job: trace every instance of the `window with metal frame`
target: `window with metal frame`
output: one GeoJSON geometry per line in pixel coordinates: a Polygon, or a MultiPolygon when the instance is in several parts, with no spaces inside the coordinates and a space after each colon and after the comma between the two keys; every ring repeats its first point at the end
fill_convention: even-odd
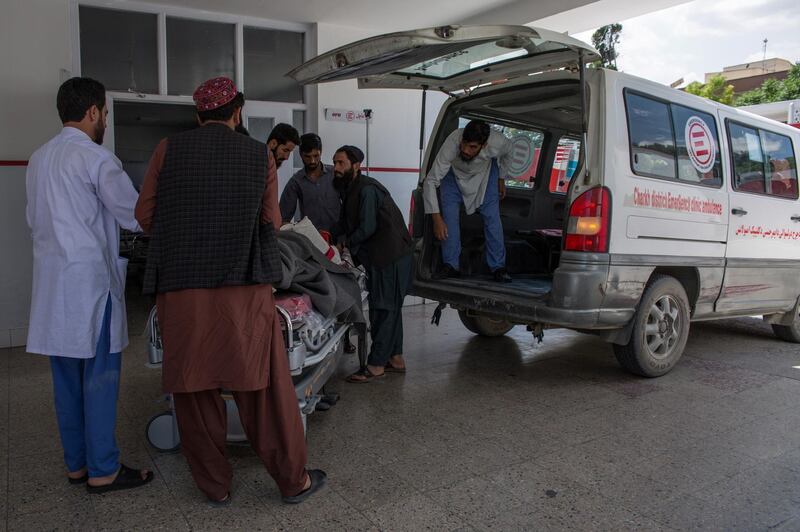
{"type": "Polygon", "coordinates": [[[738,191],[795,199],[799,198],[798,188],[797,163],[791,139],[787,136],[728,120],[727,128],[730,141],[733,172],[733,188],[738,191]]]}
{"type": "Polygon", "coordinates": [[[637,175],[677,181],[692,184],[720,188],[723,182],[718,130],[715,119],[711,114],[679,104],[651,97],[626,89],[624,93],[630,145],[631,169],[637,175]]]}
{"type": "Polygon", "coordinates": [[[157,15],[85,6],[79,6],[79,21],[80,58],[82,75],[100,81],[109,90],[137,93],[157,94],[159,89],[158,73],[157,26],[157,15]]]}
{"type": "Polygon", "coordinates": [[[305,111],[305,89],[282,74],[303,62],[306,35],[302,25],[287,23],[287,29],[278,29],[272,21],[261,21],[247,17],[226,16],[218,18],[194,9],[148,7],[144,4],[122,0],[107,8],[102,0],[78,0],[74,8],[75,52],[80,61],[75,61],[75,71],[103,82],[115,98],[137,97],[149,99],[154,96],[189,98],[200,83],[212,77],[225,76],[234,79],[247,100],[286,103],[301,111],[305,111]]]}

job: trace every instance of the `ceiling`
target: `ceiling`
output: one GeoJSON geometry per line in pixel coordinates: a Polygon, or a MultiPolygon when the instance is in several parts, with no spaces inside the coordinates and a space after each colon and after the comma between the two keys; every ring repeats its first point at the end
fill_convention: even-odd
{"type": "Polygon", "coordinates": [[[449,24],[524,24],[557,16],[551,29],[573,33],[619,20],[608,17],[630,17],[688,1],[683,0],[441,0],[434,2],[427,0],[335,0],[292,0],[280,2],[273,0],[228,0],[224,3],[217,0],[145,0],[150,3],[291,22],[306,23],[317,22],[356,28],[374,30],[375,34],[393,31],[449,24]]]}

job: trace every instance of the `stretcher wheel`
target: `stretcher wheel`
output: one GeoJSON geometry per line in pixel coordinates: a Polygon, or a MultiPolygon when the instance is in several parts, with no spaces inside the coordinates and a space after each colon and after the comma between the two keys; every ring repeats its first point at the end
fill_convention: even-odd
{"type": "Polygon", "coordinates": [[[149,421],[146,427],[146,437],[151,446],[160,452],[169,453],[173,453],[178,451],[180,446],[180,437],[178,431],[177,424],[172,411],[168,410],[152,417],[149,421]]]}

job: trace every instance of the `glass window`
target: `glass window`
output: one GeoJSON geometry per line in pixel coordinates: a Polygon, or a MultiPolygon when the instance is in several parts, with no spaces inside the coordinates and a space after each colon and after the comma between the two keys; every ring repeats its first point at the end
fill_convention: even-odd
{"type": "Polygon", "coordinates": [[[512,141],[512,160],[508,170],[510,175],[506,181],[506,186],[510,187],[532,189],[535,184],[544,135],[538,131],[493,125],[494,129],[499,131],[512,141]]]}
{"type": "Polygon", "coordinates": [[[765,158],[766,180],[769,186],[767,191],[773,195],[794,198],[798,197],[797,165],[791,139],[782,135],[761,130],[760,134],[762,147],[765,158]]]}
{"type": "Polygon", "coordinates": [[[747,192],[765,193],[765,184],[764,159],[759,135],[757,130],[734,123],[728,125],[730,137],[734,171],[733,182],[734,189],[747,192]]]}
{"type": "Polygon", "coordinates": [[[295,32],[245,27],[243,32],[244,60],[244,93],[248,99],[255,100],[300,103],[304,102],[304,90],[298,83],[284,74],[303,63],[304,34],[295,32]]]}
{"type": "Polygon", "coordinates": [[[211,78],[222,76],[234,79],[235,61],[235,25],[168,17],[166,22],[167,28],[167,59],[168,91],[169,95],[192,95],[195,89],[203,82],[211,78]]]}
{"type": "Polygon", "coordinates": [[[704,185],[718,187],[722,185],[722,176],[721,157],[716,123],[712,115],[672,103],[671,109],[676,142],[678,179],[704,185]]]}
{"type": "Polygon", "coordinates": [[[581,141],[579,139],[567,137],[562,137],[558,143],[550,177],[549,191],[553,193],[566,194],[568,188],[571,180],[577,169],[580,156],[581,141]]]}
{"type": "MultiPolygon", "coordinates": [[[[565,50],[567,48],[559,43],[533,38],[509,38],[480,43],[466,49],[460,44],[445,43],[437,46],[441,49],[441,54],[398,71],[398,73],[427,77],[435,79],[445,79],[479,69],[484,69],[511,60],[535,56],[545,53],[565,50]]],[[[406,55],[417,53],[429,57],[432,46],[421,46],[417,50],[406,51],[406,55]]],[[[387,61],[395,58],[388,56],[387,61]]]]}
{"type": "Polygon", "coordinates": [[[158,93],[157,15],[79,6],[81,75],[96,79],[104,84],[107,90],[125,91],[129,90],[144,93],[158,93]]]}
{"type": "Polygon", "coordinates": [[[628,116],[628,122],[634,173],[669,178],[676,178],[675,147],[673,139],[672,123],[668,104],[647,98],[628,92],[625,97],[628,116]]]}

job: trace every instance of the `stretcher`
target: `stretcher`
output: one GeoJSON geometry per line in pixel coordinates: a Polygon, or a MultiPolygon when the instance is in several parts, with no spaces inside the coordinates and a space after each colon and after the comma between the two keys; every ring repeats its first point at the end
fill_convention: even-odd
{"type": "MultiPolygon", "coordinates": [[[[335,373],[344,351],[345,336],[354,333],[357,339],[356,346],[360,359],[365,359],[368,348],[367,326],[362,323],[340,321],[336,318],[326,318],[315,311],[308,296],[290,292],[277,292],[275,296],[276,308],[281,324],[290,370],[298,401],[298,406],[305,431],[307,427],[307,417],[314,412],[322,400],[330,404],[335,402],[337,396],[323,393],[324,386],[335,373]]],[[[168,394],[164,399],[169,408],[149,419],[146,429],[147,440],[157,450],[163,452],[174,452],[179,449],[180,439],[172,397],[168,394]]],[[[163,358],[163,349],[155,306],[150,313],[147,326],[148,338],[148,367],[160,370],[163,358]]],[[[227,412],[227,439],[228,443],[245,442],[246,438],[232,394],[223,391],[222,396],[225,401],[227,412]]],[[[365,287],[365,275],[361,269],[354,269],[361,291],[362,307],[366,316],[367,294],[365,287]]]]}

